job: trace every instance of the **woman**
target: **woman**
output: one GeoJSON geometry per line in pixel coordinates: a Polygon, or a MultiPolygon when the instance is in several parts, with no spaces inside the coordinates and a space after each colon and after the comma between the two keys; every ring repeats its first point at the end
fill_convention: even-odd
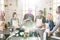
{"type": "Polygon", "coordinates": [[[5,17],[4,19],[5,14],[6,13],[2,12],[0,14],[0,31],[4,31],[2,30],[6,28],[4,26],[5,24],[5,17]]]}
{"type": "Polygon", "coordinates": [[[51,13],[48,13],[46,19],[46,23],[49,23],[50,32],[54,27],[53,17],[51,13]]]}
{"type": "Polygon", "coordinates": [[[56,24],[52,31],[48,32],[48,36],[49,36],[55,32],[60,26],[60,6],[58,6],[56,12],[59,16],[57,20],[56,24]]]}
{"type": "Polygon", "coordinates": [[[11,20],[11,27],[15,29],[20,28],[19,25],[20,27],[19,22],[19,18],[18,20],[16,12],[14,12],[12,17],[11,20]]]}

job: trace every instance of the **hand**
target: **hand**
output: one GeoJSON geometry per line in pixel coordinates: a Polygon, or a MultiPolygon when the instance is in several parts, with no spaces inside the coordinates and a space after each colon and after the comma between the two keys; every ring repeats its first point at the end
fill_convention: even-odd
{"type": "Polygon", "coordinates": [[[23,21],[26,22],[28,20],[30,20],[30,18],[28,18],[23,21]]]}
{"type": "Polygon", "coordinates": [[[48,37],[51,36],[52,32],[50,32],[52,31],[48,32],[48,37]]]}
{"type": "Polygon", "coordinates": [[[27,18],[26,21],[31,19],[29,18],[27,18]]]}

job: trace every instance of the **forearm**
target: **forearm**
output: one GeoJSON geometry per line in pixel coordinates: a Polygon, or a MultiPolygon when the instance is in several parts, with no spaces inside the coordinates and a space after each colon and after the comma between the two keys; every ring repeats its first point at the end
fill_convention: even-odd
{"type": "Polygon", "coordinates": [[[55,24],[57,25],[53,28],[52,32],[55,32],[58,28],[60,26],[60,22],[59,21],[55,24]]]}
{"type": "Polygon", "coordinates": [[[53,34],[58,28],[59,27],[55,26],[52,31],[53,34]]]}

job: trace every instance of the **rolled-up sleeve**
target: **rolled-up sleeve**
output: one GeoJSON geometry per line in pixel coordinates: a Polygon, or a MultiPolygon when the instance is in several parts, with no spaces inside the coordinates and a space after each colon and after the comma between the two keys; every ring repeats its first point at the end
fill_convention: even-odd
{"type": "Polygon", "coordinates": [[[56,26],[53,28],[52,33],[56,31],[58,28],[59,26],[60,28],[60,21],[59,19],[56,23],[56,26]]]}

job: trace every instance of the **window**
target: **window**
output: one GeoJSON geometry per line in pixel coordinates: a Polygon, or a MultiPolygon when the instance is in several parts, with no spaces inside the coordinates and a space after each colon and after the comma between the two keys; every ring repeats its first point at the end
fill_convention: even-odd
{"type": "Polygon", "coordinates": [[[0,11],[3,11],[4,9],[4,0],[0,0],[0,11]]]}
{"type": "Polygon", "coordinates": [[[36,4],[37,0],[18,0],[18,12],[20,13],[24,13],[20,15],[23,15],[22,19],[26,13],[28,13],[29,10],[32,10],[32,13],[35,17],[36,8],[36,4]]]}
{"type": "Polygon", "coordinates": [[[23,13],[27,13],[29,11],[27,10],[32,10],[34,16],[35,12],[35,2],[37,1],[33,0],[24,0],[22,1],[23,3],[23,13]]]}

